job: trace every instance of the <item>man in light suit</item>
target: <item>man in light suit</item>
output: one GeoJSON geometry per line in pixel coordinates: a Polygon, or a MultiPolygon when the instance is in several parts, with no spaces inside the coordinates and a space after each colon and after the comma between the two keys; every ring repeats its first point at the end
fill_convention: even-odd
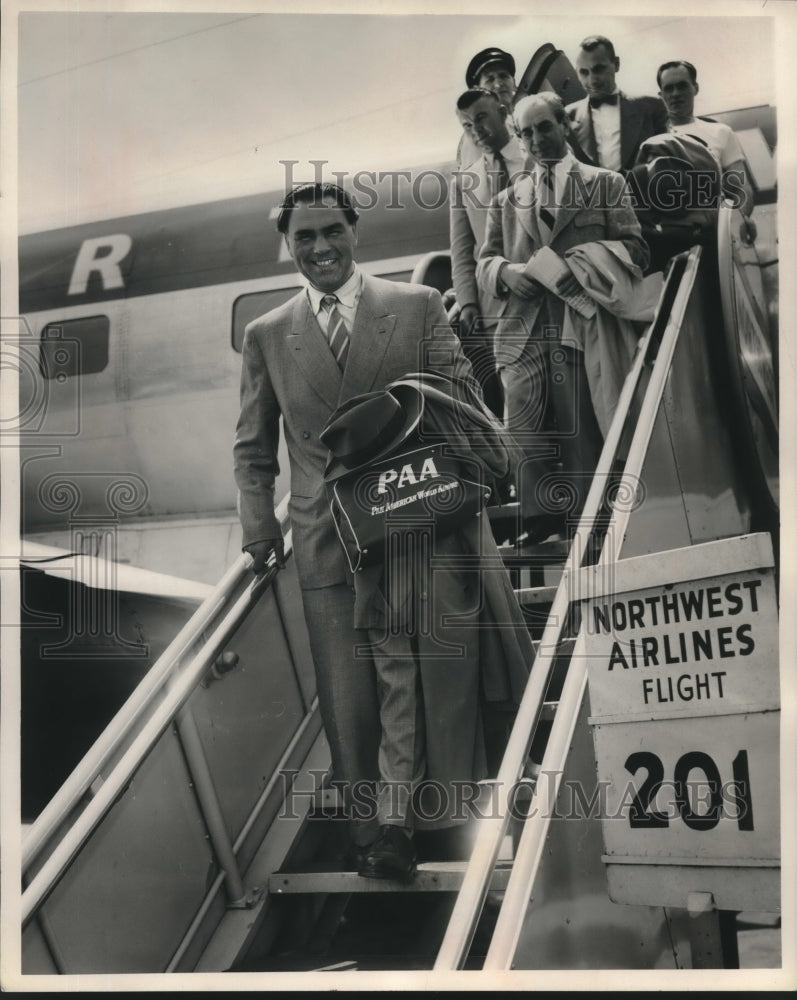
{"type": "MultiPolygon", "coordinates": [[[[501,104],[511,113],[513,107],[516,90],[515,75],[515,61],[511,54],[497,47],[492,46],[478,52],[469,62],[465,75],[467,89],[482,88],[495,94],[501,104]]],[[[465,133],[461,138],[458,146],[456,159],[459,166],[467,167],[482,154],[480,148],[472,141],[472,137],[465,133]]]]}
{"type": "Polygon", "coordinates": [[[472,87],[457,99],[457,115],[465,135],[482,153],[468,167],[455,170],[452,174],[449,194],[452,283],[459,311],[460,334],[488,403],[497,414],[501,413],[500,385],[496,385],[494,356],[491,341],[500,302],[480,288],[476,280],[476,262],[484,240],[488,210],[493,198],[525,168],[526,158],[508,124],[509,110],[492,91],[472,87]]]}
{"type": "MultiPolygon", "coordinates": [[[[360,875],[408,879],[415,869],[416,853],[413,838],[412,791],[426,773],[437,779],[442,771],[470,780],[474,751],[478,682],[478,645],[446,668],[418,661],[416,639],[370,630],[378,622],[356,619],[354,582],[332,519],[323,479],[329,453],[319,437],[333,412],[352,397],[381,390],[394,378],[431,367],[457,378],[470,379],[470,367],[448,323],[438,291],[425,286],[390,282],[366,275],[354,264],[358,215],[344,190],[332,184],[309,184],[292,191],[285,200],[276,225],[307,284],[291,301],[248,324],[242,351],[241,409],[234,451],[244,549],[253,555],[253,570],[260,571],[272,553],[281,566],[284,546],[274,511],[274,491],[281,417],[291,468],[290,516],[296,565],[316,675],[320,709],[331,752],[334,778],[346,788],[360,875]],[[375,817],[368,789],[378,784],[375,817]],[[469,724],[456,714],[467,705],[469,724]],[[425,719],[440,719],[432,732],[425,719]],[[475,693],[465,697],[466,683],[475,693]]],[[[452,581],[453,590],[462,595],[462,585],[452,581]]]]}
{"type": "Polygon", "coordinates": [[[619,90],[614,77],[621,64],[611,41],[603,36],[590,36],[582,41],[575,65],[579,79],[588,96],[567,106],[576,155],[585,163],[625,173],[634,165],[640,144],[649,137],[666,131],[666,112],[661,100],[651,97],[630,98],[619,90]]]}
{"type": "Polygon", "coordinates": [[[595,415],[583,365],[582,345],[563,342],[564,296],[582,291],[573,274],[565,268],[553,294],[524,272],[529,261],[541,247],[550,247],[560,258],[572,248],[595,241],[620,241],[634,266],[644,269],[650,256],[620,174],[577,162],[568,145],[569,122],[559,96],[547,92],[521,99],[515,109],[515,123],[521,142],[537,165],[497,198],[490,209],[485,240],[477,269],[477,278],[485,291],[504,300],[496,334],[496,354],[505,394],[505,422],[527,454],[518,478],[519,505],[529,542],[540,542],[561,528],[562,517],[536,487],[557,458],[562,462],[565,483],[572,497],[571,514],[579,514],[603,444],[595,415]],[[545,434],[546,418],[557,426],[553,435],[545,434]]]}

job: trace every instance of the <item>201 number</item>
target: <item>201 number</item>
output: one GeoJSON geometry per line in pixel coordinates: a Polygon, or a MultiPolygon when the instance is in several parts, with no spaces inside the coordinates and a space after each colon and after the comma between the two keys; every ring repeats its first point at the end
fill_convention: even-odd
{"type": "MultiPolygon", "coordinates": [[[[672,783],[677,814],[689,828],[696,830],[711,830],[720,822],[725,798],[725,790],[718,766],[708,754],[700,751],[691,751],[682,755],[675,764],[672,783]],[[699,814],[693,807],[689,792],[689,777],[696,768],[704,773],[707,792],[707,808],[699,814]]],[[[643,767],[647,773],[645,780],[633,796],[629,811],[629,823],[632,828],[665,828],[669,826],[670,817],[668,813],[651,808],[651,804],[665,784],[664,766],[660,758],[652,752],[638,751],[628,757],[623,766],[634,776],[643,767]]],[[[733,783],[732,788],[737,814],[736,820],[739,830],[748,831],[754,830],[752,801],[750,785],[748,755],[746,749],[738,752],[732,763],[733,783]]]]}

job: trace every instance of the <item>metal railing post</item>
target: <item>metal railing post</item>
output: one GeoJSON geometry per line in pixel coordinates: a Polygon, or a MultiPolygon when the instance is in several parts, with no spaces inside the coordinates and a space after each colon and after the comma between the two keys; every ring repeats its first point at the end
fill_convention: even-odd
{"type": "MultiPolygon", "coordinates": [[[[506,892],[484,963],[483,969],[510,969],[522,927],[524,914],[530,899],[551,818],[550,812],[538,807],[543,784],[554,782],[547,790],[546,803],[555,802],[587,680],[584,631],[582,626],[573,652],[541,767],[539,781],[533,792],[529,809],[530,817],[524,825],[506,892]]],[[[640,477],[655,421],[669,374],[685,311],[689,301],[700,259],[699,248],[690,254],[670,316],[664,332],[641,408],[621,481],[620,490],[628,483],[633,485],[640,477]]],[[[617,540],[616,549],[605,544],[596,565],[589,567],[589,573],[599,577],[606,566],[618,559],[631,511],[631,504],[614,507],[607,538],[617,540]]],[[[572,566],[574,573],[579,573],[578,566],[572,566]]]]}
{"type": "Polygon", "coordinates": [[[215,856],[225,876],[225,883],[229,905],[245,906],[246,894],[235,854],[219,803],[218,796],[194,716],[188,705],[184,705],[177,714],[175,722],[202,815],[215,856]]]}
{"type": "MultiPolygon", "coordinates": [[[[496,780],[497,817],[479,820],[475,845],[434,967],[435,971],[460,969],[464,963],[484,901],[503,835],[509,824],[508,803],[512,788],[521,774],[531,741],[542,711],[542,705],[564,623],[568,620],[572,584],[576,582],[582,564],[586,538],[593,532],[603,497],[603,479],[608,476],[618,449],[632,401],[643,371],[654,334],[657,330],[658,310],[665,300],[671,280],[667,281],[660,297],[656,317],[639,344],[631,370],[626,378],[620,397],[583,510],[567,562],[553,601],[545,628],[496,780]]],[[[700,257],[699,248],[693,251],[683,270],[665,332],[671,330],[677,302],[683,314],[700,257]]],[[[516,911],[504,918],[504,905],[497,919],[503,930],[513,919],[520,920],[522,915],[516,911]]],[[[552,727],[563,727],[564,719],[558,710],[552,727]]],[[[578,689],[578,679],[574,674],[570,688],[578,689]]],[[[530,806],[532,811],[537,801],[536,788],[530,806]]],[[[630,480],[631,455],[625,469],[630,480]]],[[[498,938],[497,923],[490,951],[498,938]]],[[[643,418],[641,414],[636,428],[641,426],[643,418]]],[[[645,399],[652,393],[649,385],[645,399]]]]}

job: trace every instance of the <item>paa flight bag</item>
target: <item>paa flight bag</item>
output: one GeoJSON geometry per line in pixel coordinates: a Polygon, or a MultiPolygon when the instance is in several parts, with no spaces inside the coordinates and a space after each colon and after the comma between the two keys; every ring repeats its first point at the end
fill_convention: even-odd
{"type": "Polygon", "coordinates": [[[425,445],[416,439],[405,442],[401,450],[368,466],[340,476],[330,486],[330,505],[336,528],[352,571],[385,560],[391,536],[429,533],[438,538],[453,531],[480,512],[490,494],[478,462],[453,453],[449,445],[438,443],[425,445]]]}

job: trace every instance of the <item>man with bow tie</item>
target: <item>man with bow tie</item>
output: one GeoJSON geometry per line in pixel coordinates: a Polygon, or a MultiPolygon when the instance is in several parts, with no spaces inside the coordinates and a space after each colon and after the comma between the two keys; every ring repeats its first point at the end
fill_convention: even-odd
{"type": "Polygon", "coordinates": [[[509,110],[494,92],[481,88],[472,88],[461,94],[456,103],[457,115],[465,135],[481,153],[469,166],[452,172],[449,196],[452,282],[458,307],[460,335],[488,403],[497,412],[501,411],[500,389],[495,378],[495,364],[491,341],[500,303],[476,282],[476,262],[484,240],[487,215],[492,200],[525,168],[526,157],[508,123],[509,110]]]}
{"type": "Polygon", "coordinates": [[[569,515],[574,519],[582,509],[603,442],[584,365],[584,345],[591,340],[590,322],[605,322],[608,314],[598,309],[595,320],[580,321],[575,339],[562,297],[582,292],[581,285],[564,262],[566,254],[593,252],[596,244],[623,268],[638,278],[649,262],[649,252],[628,195],[624,179],[618,173],[578,162],[568,146],[569,122],[560,97],[548,91],[519,100],[513,116],[520,141],[533,160],[534,168],[496,198],[489,212],[485,240],[477,267],[477,278],[484,291],[503,300],[494,344],[505,397],[505,422],[526,454],[516,480],[523,527],[530,543],[540,542],[563,527],[563,519],[543,487],[561,461],[561,477],[557,480],[571,498],[569,515]],[[542,247],[553,251],[560,260],[562,275],[549,291],[528,273],[530,262],[542,247]]]}
{"type": "Polygon", "coordinates": [[[649,137],[666,131],[666,111],[661,100],[651,97],[630,98],[619,90],[615,79],[621,60],[616,56],[613,44],[607,37],[597,35],[584,38],[575,64],[579,79],[587,94],[585,98],[567,106],[576,154],[583,162],[625,173],[634,165],[640,144],[649,137]]]}

